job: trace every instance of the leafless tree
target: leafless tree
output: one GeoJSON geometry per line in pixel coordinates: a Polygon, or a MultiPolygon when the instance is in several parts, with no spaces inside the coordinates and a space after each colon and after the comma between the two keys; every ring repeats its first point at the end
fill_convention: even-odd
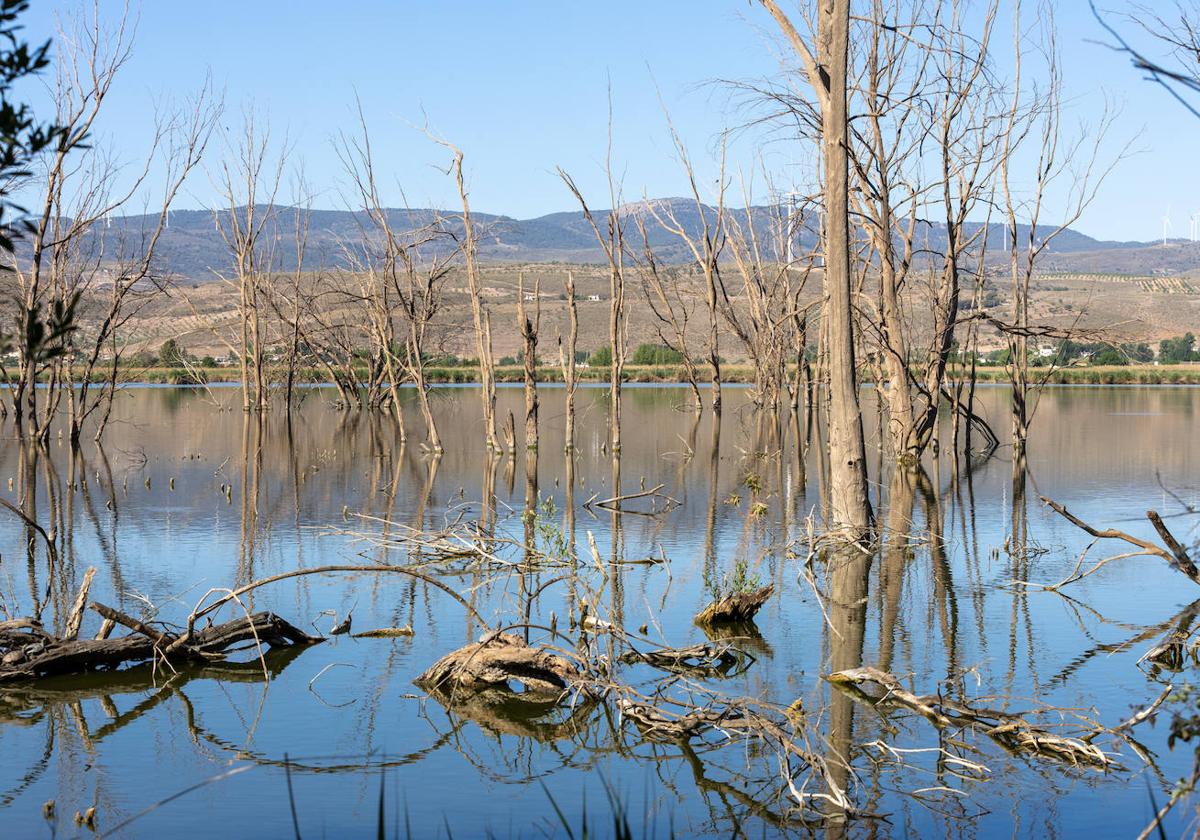
{"type": "Polygon", "coordinates": [[[522,272],[518,280],[517,317],[523,350],[523,374],[525,405],[525,443],[527,451],[538,449],[538,413],[539,407],[537,387],[537,349],[541,315],[540,290],[540,279],[535,281],[534,290],[532,294],[534,307],[532,318],[527,313],[524,276],[522,272]]]}
{"type": "Polygon", "coordinates": [[[431,139],[449,150],[452,156],[451,169],[454,176],[462,208],[462,235],[461,248],[467,277],[479,366],[483,407],[484,430],[486,446],[493,451],[500,451],[495,413],[496,409],[495,368],[492,340],[490,314],[485,302],[478,259],[478,235],[471,212],[463,166],[464,156],[462,151],[447,141],[430,134],[431,139]]]}
{"type": "Polygon", "coordinates": [[[814,50],[810,47],[775,0],[761,0],[798,56],[819,102],[822,133],[824,214],[824,279],[826,304],[823,310],[829,363],[829,440],[832,525],[859,540],[869,533],[874,522],[868,492],[862,418],[858,400],[851,291],[850,226],[848,191],[848,162],[847,77],[850,12],[850,0],[823,0],[818,4],[814,50]]]}
{"type": "Polygon", "coordinates": [[[562,341],[560,336],[560,364],[563,372],[565,392],[565,421],[564,448],[568,455],[567,463],[571,466],[575,435],[575,399],[577,387],[576,368],[576,359],[578,335],[578,315],[576,301],[576,290],[573,273],[567,272],[565,287],[568,320],[565,352],[563,352],[562,341]]]}
{"type": "Polygon", "coordinates": [[[166,291],[168,280],[159,273],[154,256],[174,198],[202,156],[221,106],[206,83],[188,104],[158,109],[149,149],[131,177],[124,179],[122,161],[91,133],[119,75],[132,53],[135,28],[126,7],[113,25],[106,24],[96,3],[89,12],[81,12],[61,27],[52,96],[58,123],[64,128],[60,143],[42,157],[33,176],[40,200],[32,215],[28,252],[14,258],[17,319],[23,330],[21,367],[9,385],[18,432],[46,441],[51,422],[65,399],[71,447],[78,447],[84,423],[96,417],[96,439],[103,435],[117,382],[122,345],[119,331],[144,303],[166,291]],[[28,339],[43,310],[50,310],[52,323],[79,306],[88,314],[87,328],[65,331],[54,354],[35,353],[28,339]],[[112,216],[131,207],[141,197],[149,211],[140,217],[119,219],[114,231],[112,216]],[[163,184],[157,194],[146,190],[152,170],[163,184]],[[36,389],[35,382],[48,373],[49,388],[36,389]]]}
{"type": "Polygon", "coordinates": [[[215,177],[225,205],[220,211],[214,211],[214,222],[232,258],[233,270],[227,281],[237,289],[240,331],[238,353],[243,411],[263,411],[267,407],[268,389],[264,347],[266,336],[262,313],[264,305],[264,278],[272,269],[272,258],[277,232],[274,228],[276,200],[287,158],[287,141],[276,151],[273,147],[269,122],[250,105],[243,109],[242,127],[237,138],[227,138],[225,153],[215,177]]]}

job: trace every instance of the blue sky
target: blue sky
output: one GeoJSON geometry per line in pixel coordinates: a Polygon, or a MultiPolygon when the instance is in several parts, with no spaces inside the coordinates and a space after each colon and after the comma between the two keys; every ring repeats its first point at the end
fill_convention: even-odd
{"type": "MultiPolygon", "coordinates": [[[[754,79],[778,72],[780,50],[763,9],[745,0],[608,0],[419,3],[406,0],[344,0],[339,4],[292,0],[205,0],[189,3],[160,0],[133,5],[139,19],[135,53],[112,95],[98,134],[132,160],[149,135],[152,102],[193,92],[209,72],[228,103],[223,126],[236,133],[244,102],[269,112],[276,136],[286,135],[321,194],[317,206],[344,206],[337,186],[342,174],[330,138],[351,127],[354,96],[360,97],[371,125],[377,158],[391,186],[388,201],[416,206],[453,206],[453,187],[442,171],[448,158],[415,127],[425,121],[465,151],[474,209],[525,217],[574,208],[554,169],[569,170],[598,207],[607,204],[601,164],[604,155],[609,78],[614,98],[614,153],[629,199],[682,194],[686,189],[665,128],[658,91],[697,160],[708,159],[723,128],[744,119],[716,79],[754,79]]],[[[1170,206],[1176,236],[1187,235],[1187,214],[1200,210],[1200,166],[1195,165],[1198,122],[1104,46],[1089,41],[1104,39],[1083,0],[1072,0],[1057,11],[1072,123],[1093,121],[1106,96],[1124,110],[1108,149],[1136,136],[1135,153],[1118,167],[1078,228],[1100,238],[1149,239],[1161,235],[1161,217],[1170,206]]],[[[40,0],[26,17],[30,38],[53,34],[56,14],[78,7],[75,2],[40,0]]],[[[191,180],[179,206],[205,206],[215,197],[211,178],[202,171],[191,180]]],[[[804,164],[806,153],[774,143],[765,158],[773,171],[804,164]]],[[[753,168],[759,144],[746,133],[731,147],[731,165],[753,168]]],[[[104,16],[119,15],[120,0],[99,0],[104,16]]]]}

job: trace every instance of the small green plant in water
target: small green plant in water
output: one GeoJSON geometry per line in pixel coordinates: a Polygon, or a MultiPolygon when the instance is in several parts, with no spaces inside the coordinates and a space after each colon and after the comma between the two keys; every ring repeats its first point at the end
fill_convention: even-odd
{"type": "Polygon", "coordinates": [[[733,596],[755,592],[764,587],[761,579],[756,575],[751,573],[749,565],[743,558],[735,561],[732,574],[726,574],[711,587],[714,599],[718,601],[733,596]]]}
{"type": "Polygon", "coordinates": [[[544,497],[535,509],[527,511],[525,515],[531,518],[535,531],[541,542],[543,552],[548,556],[556,559],[565,560],[572,554],[567,534],[556,518],[557,509],[552,498],[544,497]]]}

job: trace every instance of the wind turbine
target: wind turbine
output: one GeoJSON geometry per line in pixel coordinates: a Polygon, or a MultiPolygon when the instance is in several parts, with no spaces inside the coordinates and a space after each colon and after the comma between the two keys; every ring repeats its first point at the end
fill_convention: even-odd
{"type": "Polygon", "coordinates": [[[1192,214],[1189,219],[1190,223],[1189,236],[1191,242],[1197,242],[1200,238],[1200,210],[1192,214]]]}
{"type": "Polygon", "coordinates": [[[1166,246],[1168,241],[1168,234],[1172,227],[1170,216],[1170,206],[1168,206],[1166,213],[1162,218],[1163,226],[1163,245],[1166,246]]]}

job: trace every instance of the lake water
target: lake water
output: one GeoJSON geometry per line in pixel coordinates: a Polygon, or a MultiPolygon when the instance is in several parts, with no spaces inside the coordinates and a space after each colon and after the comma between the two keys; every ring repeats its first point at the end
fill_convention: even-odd
{"type": "MultiPolygon", "coordinates": [[[[834,560],[818,557],[806,566],[806,517],[820,525],[822,441],[792,420],[754,413],[743,390],[730,389],[721,423],[679,409],[685,389],[630,386],[624,393],[624,448],[618,465],[607,451],[607,392],[581,388],[575,462],[562,455],[562,389],[545,387],[539,457],[484,458],[478,392],[468,387],[434,391],[446,454],[435,462],[422,451],[415,403],[406,447],[387,418],[337,412],[322,389],[309,389],[291,425],[276,411],[261,425],[243,416],[231,389],[133,388],[120,394],[109,436],[73,462],[62,442],[37,458],[9,437],[0,456],[0,491],[46,526],[59,548],[56,569],[17,518],[0,511],[0,596],[10,617],[41,609],[46,623],[62,621],[87,566],[98,568],[91,599],[178,625],[205,592],[294,569],[331,564],[412,564],[464,596],[490,625],[551,624],[574,639],[567,620],[588,589],[597,592],[593,613],[675,648],[707,640],[692,618],[711,598],[710,586],[742,564],[777,592],[735,643],[749,655],[729,674],[693,678],[709,690],[801,707],[816,750],[847,755],[846,787],[860,817],[805,826],[770,746],[727,729],[684,742],[650,742],[609,703],[532,711],[514,703],[447,708],[411,683],[429,664],[483,632],[460,603],[430,584],[397,574],[314,574],[265,586],[246,598],[248,609],[269,609],[310,632],[353,614],[353,629],[412,626],[408,638],[338,638],[269,657],[270,681],[252,652],[205,669],[139,669],[0,686],[0,836],[87,835],[70,817],[95,805],[98,831],[124,836],[294,837],[293,811],[302,836],[375,836],[382,809],[387,836],[565,836],[588,820],[606,836],[616,807],[627,809],[635,836],[767,836],[816,833],[856,836],[1136,836],[1193,764],[1190,744],[1167,749],[1167,717],[1134,728],[1143,757],[1126,740],[1102,735],[1095,743],[1117,759],[1107,773],[1003,749],[979,730],[941,731],[910,711],[880,711],[855,702],[821,678],[835,668],[866,664],[894,673],[916,694],[942,694],[1024,713],[1047,706],[1073,710],[1039,718],[1044,725],[1079,716],[1113,727],[1158,697],[1171,675],[1151,674],[1136,664],[1200,591],[1154,556],[1120,560],[1057,593],[1015,586],[1013,580],[1050,584],[1069,576],[1089,538],[1037,501],[1049,496],[1091,523],[1153,537],[1143,513],[1154,507],[1183,542],[1195,542],[1200,519],[1182,506],[1200,504],[1200,388],[1056,388],[1046,391],[1034,422],[1023,500],[1006,452],[954,471],[946,455],[909,481],[896,481],[871,453],[873,489],[885,484],[882,549],[851,569],[853,599],[832,590],[834,560]],[[565,575],[566,565],[522,566],[519,547],[487,566],[402,546],[406,526],[430,531],[490,518],[496,533],[523,541],[529,500],[539,508],[532,534],[543,549],[561,536],[575,547],[578,576],[565,575]],[[657,487],[679,504],[664,515],[616,515],[586,502],[657,487]],[[938,746],[985,769],[967,770],[929,750],[938,746]],[[605,572],[591,558],[590,533],[605,572]]],[[[644,665],[619,665],[613,677],[645,694],[696,695],[686,682],[644,665]]],[[[982,389],[983,412],[1004,431],[1006,392],[982,389]]],[[[1178,836],[1195,816],[1186,802],[1166,820],[1166,835],[1178,836]]],[[[500,389],[500,415],[523,414],[521,391],[500,389]]],[[[879,430],[870,422],[867,452],[876,453],[879,430]]],[[[1108,543],[1093,550],[1095,560],[1123,549],[1108,543]]],[[[645,498],[627,505],[642,512],[662,499],[645,498]]],[[[89,612],[83,634],[94,635],[100,618],[89,612]]]]}

